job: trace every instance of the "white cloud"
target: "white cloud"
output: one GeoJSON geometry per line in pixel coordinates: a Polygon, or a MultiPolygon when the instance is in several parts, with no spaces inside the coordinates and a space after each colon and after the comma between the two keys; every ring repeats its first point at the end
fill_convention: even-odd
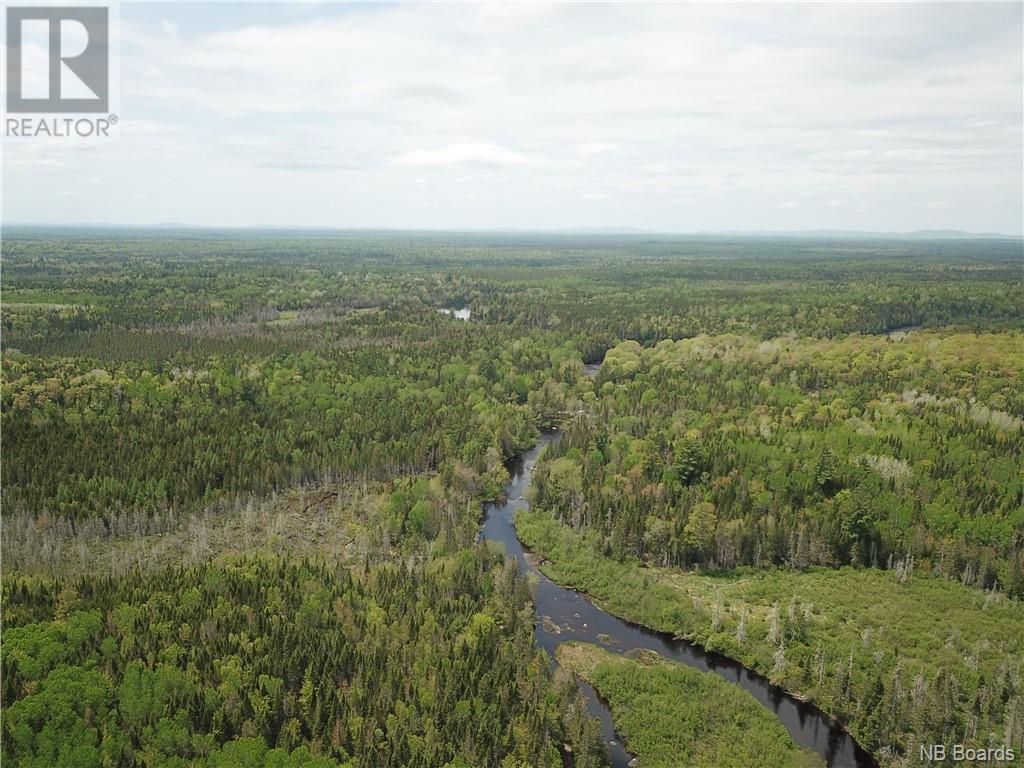
{"type": "Polygon", "coordinates": [[[293,6],[237,5],[232,16],[191,4],[127,3],[121,7],[121,139],[107,148],[51,147],[45,155],[67,166],[36,177],[29,170],[27,142],[5,146],[5,212],[8,220],[83,221],[322,224],[343,226],[542,227],[615,225],[674,230],[850,227],[884,230],[942,227],[1021,231],[1021,193],[1024,45],[1020,4],[820,4],[739,6],[727,4],[408,4],[293,6]],[[65,205],[46,194],[59,170],[68,189],[95,175],[102,189],[65,205]],[[614,189],[616,222],[586,196],[614,189]],[[148,201],[133,195],[139,177],[160,179],[148,201]],[[469,173],[478,208],[464,206],[469,173]],[[931,208],[928,200],[948,202],[949,209],[931,208]]]}
{"type": "Polygon", "coordinates": [[[476,165],[489,165],[493,166],[518,165],[530,162],[530,160],[522,155],[499,145],[484,143],[464,143],[449,145],[443,148],[430,150],[421,149],[408,152],[392,160],[393,165],[430,167],[476,165]]]}
{"type": "Polygon", "coordinates": [[[619,149],[620,145],[612,142],[586,142],[575,147],[575,151],[579,154],[587,156],[591,156],[605,154],[619,149]]]}

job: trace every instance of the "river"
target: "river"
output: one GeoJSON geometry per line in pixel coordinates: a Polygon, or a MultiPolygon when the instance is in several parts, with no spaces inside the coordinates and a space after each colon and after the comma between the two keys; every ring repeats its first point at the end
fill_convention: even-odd
{"type": "MultiPolygon", "coordinates": [[[[524,498],[537,459],[547,444],[560,438],[559,434],[543,434],[538,444],[510,464],[511,481],[507,487],[505,499],[486,505],[482,539],[501,543],[518,564],[521,574],[533,574],[537,580],[534,596],[537,617],[536,640],[553,658],[558,644],[569,641],[583,641],[600,644],[599,635],[605,636],[608,650],[620,653],[636,649],[647,649],[680,663],[705,671],[710,671],[750,692],[760,703],[775,713],[797,743],[820,754],[830,768],[868,768],[877,764],[837,723],[812,704],[799,700],[736,661],[705,651],[692,643],[627,622],[600,609],[582,594],[559,586],[542,574],[528,558],[516,535],[513,523],[514,513],[528,505],[524,498]]],[[[600,719],[614,768],[625,768],[633,756],[627,753],[615,732],[609,710],[590,686],[579,681],[590,713],[600,719]]]]}

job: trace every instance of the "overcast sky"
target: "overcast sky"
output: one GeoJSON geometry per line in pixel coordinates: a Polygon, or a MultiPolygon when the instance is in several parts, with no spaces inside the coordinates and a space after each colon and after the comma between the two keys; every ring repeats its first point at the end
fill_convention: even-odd
{"type": "Polygon", "coordinates": [[[248,225],[426,228],[491,228],[636,227],[667,231],[847,228],[892,231],[945,228],[1022,234],[1023,4],[633,5],[226,5],[122,4],[120,11],[120,140],[116,143],[4,141],[4,222],[248,225]]]}

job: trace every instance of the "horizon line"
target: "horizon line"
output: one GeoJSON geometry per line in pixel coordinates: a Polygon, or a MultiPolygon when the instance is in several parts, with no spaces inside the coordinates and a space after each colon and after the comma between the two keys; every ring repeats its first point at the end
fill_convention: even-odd
{"type": "Polygon", "coordinates": [[[836,228],[804,229],[778,229],[662,230],[627,226],[590,226],[537,228],[523,227],[429,227],[350,226],[315,224],[196,224],[184,222],[128,223],[100,222],[2,222],[0,229],[17,228],[33,229],[64,228],[146,230],[241,231],[300,231],[409,233],[462,234],[638,236],[699,237],[795,237],[817,236],[878,238],[883,237],[915,237],[926,239],[933,235],[936,239],[998,239],[1015,240],[1024,239],[1024,232],[1013,234],[1001,232],[963,230],[954,228],[929,228],[909,230],[871,230],[836,228]]]}

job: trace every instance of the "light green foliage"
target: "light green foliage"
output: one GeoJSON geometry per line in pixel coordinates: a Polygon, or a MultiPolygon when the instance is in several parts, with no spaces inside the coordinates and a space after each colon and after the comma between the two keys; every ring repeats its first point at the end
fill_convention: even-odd
{"type": "Polygon", "coordinates": [[[714,543],[714,537],[717,526],[717,517],[714,505],[709,502],[698,502],[691,509],[688,515],[688,519],[683,531],[685,540],[688,545],[702,552],[711,548],[714,543]]]}
{"type": "MultiPolygon", "coordinates": [[[[35,680],[32,692],[7,706],[4,718],[4,762],[15,761],[29,768],[70,768],[99,766],[106,745],[101,725],[108,719],[112,702],[112,687],[109,679],[100,672],[75,666],[58,666],[43,678],[35,680]]],[[[107,738],[116,742],[118,730],[115,726],[107,738]]],[[[5,703],[11,700],[5,696],[5,703]]]]}
{"type": "Polygon", "coordinates": [[[312,755],[306,746],[298,747],[289,753],[281,748],[269,749],[264,741],[259,738],[243,737],[225,744],[209,755],[205,762],[206,768],[348,768],[349,763],[340,764],[328,757],[312,755]]]}

